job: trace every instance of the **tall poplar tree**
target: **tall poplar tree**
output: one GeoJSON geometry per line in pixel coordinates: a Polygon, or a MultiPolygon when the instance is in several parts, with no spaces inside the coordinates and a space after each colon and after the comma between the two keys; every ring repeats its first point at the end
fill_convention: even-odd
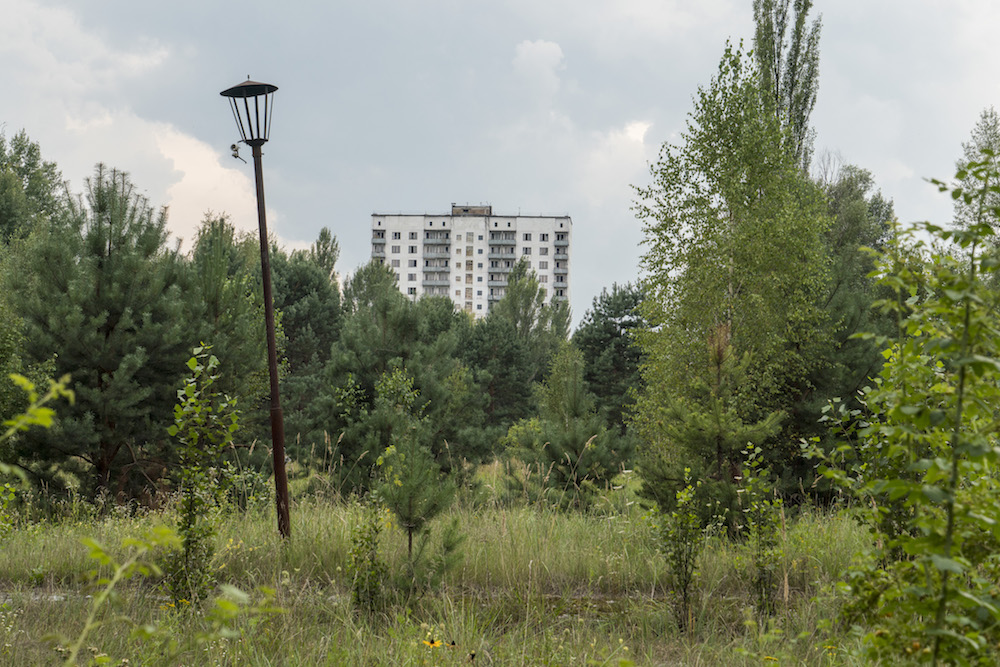
{"type": "Polygon", "coordinates": [[[807,173],[811,160],[815,133],[809,125],[810,116],[815,106],[819,79],[819,43],[821,27],[820,18],[808,23],[807,16],[813,4],[812,0],[754,0],[753,6],[755,23],[754,52],[759,70],[761,97],[765,109],[777,119],[784,130],[783,142],[797,164],[807,173]]]}

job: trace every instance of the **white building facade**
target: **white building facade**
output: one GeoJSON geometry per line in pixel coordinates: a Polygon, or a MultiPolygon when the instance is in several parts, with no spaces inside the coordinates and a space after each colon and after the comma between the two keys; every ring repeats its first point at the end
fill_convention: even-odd
{"type": "Polygon", "coordinates": [[[526,259],[545,291],[546,302],[569,299],[570,282],[569,276],[572,223],[570,216],[492,215],[492,206],[464,206],[452,204],[451,214],[394,214],[372,213],[372,259],[387,264],[397,274],[400,291],[414,300],[426,294],[448,296],[458,307],[478,317],[484,316],[505,294],[508,275],[518,260],[526,259]]]}

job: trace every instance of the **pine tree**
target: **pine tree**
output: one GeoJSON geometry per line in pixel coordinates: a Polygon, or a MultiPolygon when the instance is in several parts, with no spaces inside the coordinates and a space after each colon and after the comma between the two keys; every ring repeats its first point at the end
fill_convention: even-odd
{"type": "Polygon", "coordinates": [[[418,400],[419,392],[414,389],[413,380],[403,371],[397,369],[382,376],[377,386],[377,394],[372,417],[382,424],[384,441],[387,445],[379,459],[383,480],[379,488],[379,498],[395,515],[407,535],[408,559],[413,562],[413,537],[423,531],[428,522],[445,510],[454,499],[455,489],[453,482],[444,477],[427,444],[428,432],[427,420],[420,412],[418,400]]]}
{"type": "Polygon", "coordinates": [[[86,197],[69,199],[67,213],[35,233],[21,255],[22,269],[10,272],[15,308],[25,322],[27,355],[37,362],[53,359],[57,374],[71,373],[77,402],[63,413],[59,425],[42,440],[26,438],[19,452],[23,463],[41,475],[55,462],[69,469],[82,462],[81,474],[92,476],[93,486],[123,493],[162,472],[165,461],[156,450],[165,440],[176,390],[193,334],[182,287],[184,270],[176,253],[166,249],[166,210],[154,211],[125,173],[99,165],[87,183],[86,197]]]}

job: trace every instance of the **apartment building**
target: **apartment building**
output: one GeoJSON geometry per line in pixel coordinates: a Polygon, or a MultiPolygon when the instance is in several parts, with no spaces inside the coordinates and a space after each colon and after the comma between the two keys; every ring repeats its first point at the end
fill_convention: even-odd
{"type": "Polygon", "coordinates": [[[396,273],[400,291],[414,300],[426,294],[448,296],[458,307],[480,318],[505,295],[508,274],[519,259],[527,260],[545,291],[547,301],[569,299],[569,275],[572,222],[570,216],[493,215],[491,206],[464,206],[452,204],[450,214],[400,214],[372,213],[372,259],[387,264],[396,273]]]}

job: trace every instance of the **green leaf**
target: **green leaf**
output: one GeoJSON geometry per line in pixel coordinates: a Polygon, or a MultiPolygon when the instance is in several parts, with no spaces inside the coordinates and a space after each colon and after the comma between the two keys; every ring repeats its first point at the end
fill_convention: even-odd
{"type": "Polygon", "coordinates": [[[939,571],[945,572],[946,571],[954,574],[961,575],[965,572],[965,568],[961,563],[954,559],[945,557],[937,554],[931,554],[930,558],[935,568],[939,571]]]}

